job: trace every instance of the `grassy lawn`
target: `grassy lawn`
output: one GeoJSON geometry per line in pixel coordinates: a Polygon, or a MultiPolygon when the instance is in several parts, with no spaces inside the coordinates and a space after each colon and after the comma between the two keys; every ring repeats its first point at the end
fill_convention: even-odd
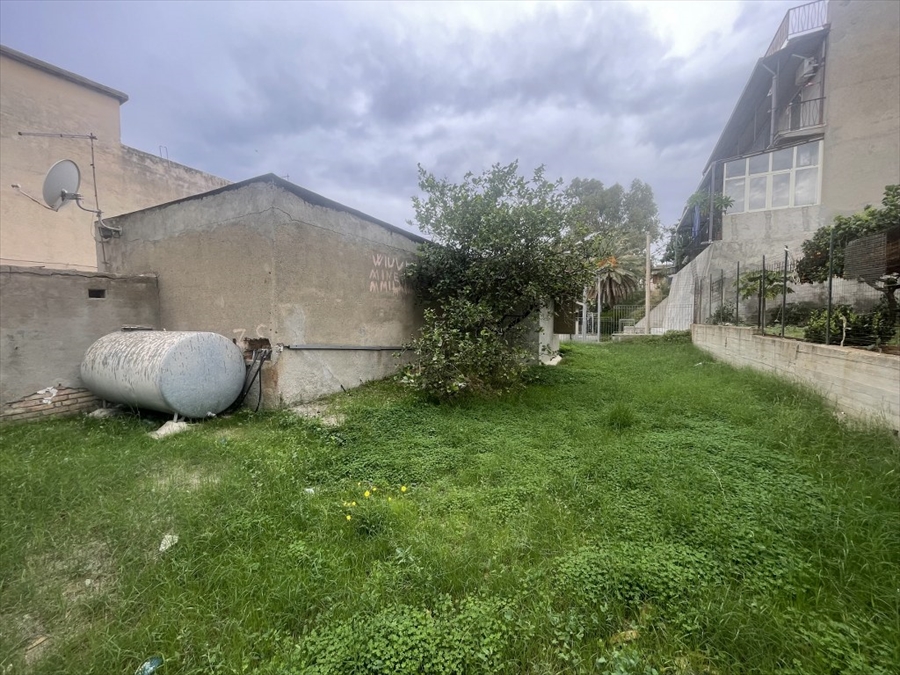
{"type": "Polygon", "coordinates": [[[3,426],[0,471],[0,672],[130,674],[152,654],[166,659],[156,675],[239,673],[706,673],[863,674],[900,672],[900,446],[889,431],[843,425],[814,396],[768,377],[715,364],[690,345],[660,342],[575,346],[560,367],[540,369],[527,391],[498,401],[435,407],[384,381],[333,399],[345,423],[335,428],[283,412],[211,420],[188,433],[155,442],[146,435],[161,419],[72,420],[3,426]],[[166,534],[177,534],[178,542],[161,554],[159,545],[166,534]]]}

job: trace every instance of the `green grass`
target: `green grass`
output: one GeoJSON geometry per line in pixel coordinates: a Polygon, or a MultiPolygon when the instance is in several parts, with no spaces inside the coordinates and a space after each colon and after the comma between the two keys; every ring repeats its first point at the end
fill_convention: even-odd
{"type": "Polygon", "coordinates": [[[841,424],[816,396],[772,378],[710,362],[690,345],[651,340],[607,346],[572,345],[561,367],[540,369],[524,393],[497,400],[436,407],[383,381],[334,399],[346,422],[335,429],[282,412],[213,420],[188,433],[154,442],[145,433],[161,420],[85,419],[3,426],[0,471],[0,673],[132,673],[151,654],[166,658],[158,675],[236,673],[705,673],[864,674],[900,672],[900,452],[890,431],[841,424]],[[159,541],[170,532],[180,537],[175,547],[159,554],[159,541]]]}

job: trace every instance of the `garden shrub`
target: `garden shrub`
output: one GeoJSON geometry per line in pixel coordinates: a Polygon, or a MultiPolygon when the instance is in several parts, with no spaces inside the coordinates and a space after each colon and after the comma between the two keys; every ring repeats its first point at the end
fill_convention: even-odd
{"type": "Polygon", "coordinates": [[[786,303],[784,310],[784,319],[782,322],[782,308],[780,304],[769,310],[767,321],[767,325],[771,325],[776,323],[785,325],[804,326],[808,323],[813,313],[822,308],[819,303],[807,301],[802,301],[795,303],[786,303]]]}
{"type": "MultiPolygon", "coordinates": [[[[830,331],[832,344],[839,344],[843,341],[844,345],[867,346],[887,343],[893,336],[897,327],[891,322],[887,302],[881,301],[871,313],[856,313],[850,305],[840,304],[832,307],[830,331]],[[846,336],[844,332],[844,320],[846,320],[846,336]]],[[[811,313],[804,337],[808,342],[824,343],[827,323],[827,309],[822,309],[811,313]]]]}
{"type": "Polygon", "coordinates": [[[714,325],[725,324],[735,324],[735,307],[734,303],[728,302],[723,302],[708,318],[706,323],[714,325]]]}

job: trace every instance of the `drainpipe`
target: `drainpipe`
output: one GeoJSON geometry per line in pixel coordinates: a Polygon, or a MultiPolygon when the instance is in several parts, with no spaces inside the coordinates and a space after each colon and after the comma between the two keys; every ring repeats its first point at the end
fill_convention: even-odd
{"type": "Polygon", "coordinates": [[[765,64],[761,64],[768,72],[772,74],[771,97],[771,106],[770,129],[769,142],[768,147],[772,147],[774,144],[776,119],[777,95],[777,72],[770,69],[765,64]]]}

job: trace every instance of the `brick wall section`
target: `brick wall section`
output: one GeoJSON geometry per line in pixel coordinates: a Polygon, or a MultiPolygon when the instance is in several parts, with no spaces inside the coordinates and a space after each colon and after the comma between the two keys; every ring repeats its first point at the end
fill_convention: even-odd
{"type": "Polygon", "coordinates": [[[878,421],[895,430],[900,430],[900,357],[845,347],[821,345],[754,334],[752,328],[694,324],[692,328],[692,340],[695,345],[720,360],[739,367],[748,367],[767,372],[807,385],[827,398],[841,411],[858,418],[878,421]]]}
{"type": "Polygon", "coordinates": [[[86,389],[61,387],[55,387],[56,392],[43,390],[5,404],[0,411],[0,421],[5,422],[67,416],[78,413],[91,411],[99,407],[101,402],[86,389]]]}

